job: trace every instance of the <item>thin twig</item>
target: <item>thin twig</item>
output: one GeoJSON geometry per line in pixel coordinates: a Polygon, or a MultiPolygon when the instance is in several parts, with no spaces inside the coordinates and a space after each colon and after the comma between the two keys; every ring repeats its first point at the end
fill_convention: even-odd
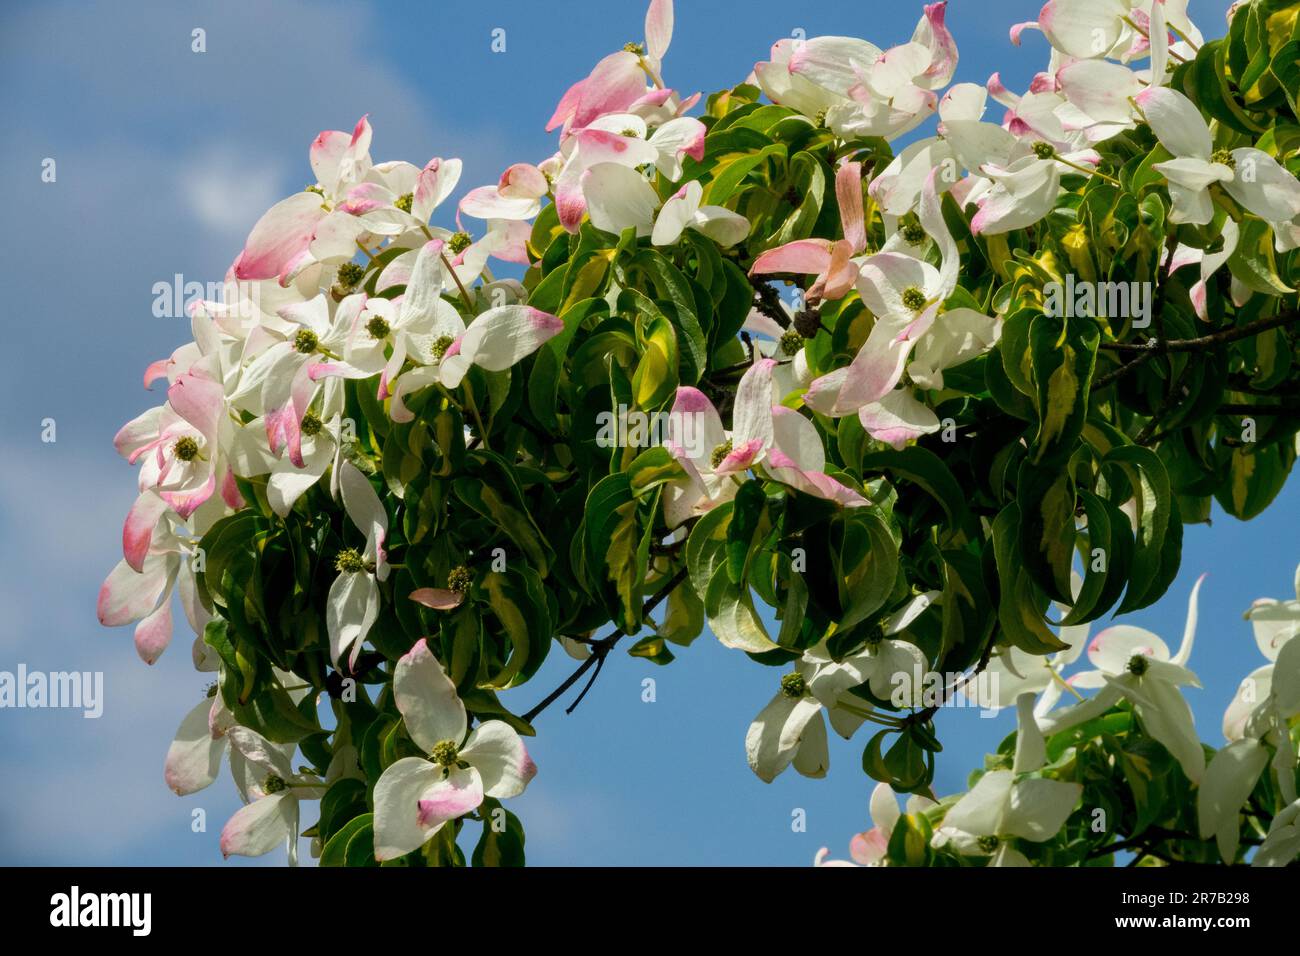
{"type": "Polygon", "coordinates": [[[1182,397],[1185,392],[1184,384],[1192,366],[1192,362],[1187,362],[1184,366],[1176,381],[1171,382],[1170,387],[1160,405],[1147,423],[1134,439],[1135,444],[1143,445],[1149,443],[1161,420],[1173,407],[1178,399],[1182,397]]]}
{"type": "MultiPolygon", "coordinates": [[[[591,653],[565,681],[536,706],[521,716],[524,721],[531,723],[535,717],[552,704],[580,679],[592,667],[596,667],[596,672],[571,706],[565,710],[570,714],[586,695],[603,665],[603,660],[626,633],[620,628],[599,640],[590,643],[591,653]]],[[[653,595],[643,604],[641,617],[645,618],[679,585],[685,580],[688,570],[684,565],[653,595]]]]}
{"type": "Polygon", "coordinates": [[[1187,339],[1139,343],[1121,342],[1104,342],[1099,345],[1101,350],[1139,353],[1155,348],[1168,352],[1195,352],[1217,345],[1226,344],[1256,335],[1300,320],[1300,312],[1288,312],[1249,323],[1243,326],[1223,330],[1203,336],[1187,339]]]}
{"type": "Polygon", "coordinates": [[[1157,353],[1155,349],[1147,349],[1135,359],[1120,366],[1092,382],[1091,391],[1098,391],[1112,384],[1137,369],[1157,353]]]}

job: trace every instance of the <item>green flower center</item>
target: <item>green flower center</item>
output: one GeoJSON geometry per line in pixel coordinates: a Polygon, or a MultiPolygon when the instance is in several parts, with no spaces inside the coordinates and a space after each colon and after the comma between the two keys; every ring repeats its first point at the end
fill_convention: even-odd
{"type": "Polygon", "coordinates": [[[394,203],[395,207],[404,212],[411,213],[413,206],[413,193],[406,193],[397,198],[394,203]]]}
{"type": "Polygon", "coordinates": [[[902,304],[907,308],[913,311],[920,311],[925,305],[926,299],[924,292],[920,289],[916,287],[909,287],[903,291],[901,298],[902,304]]]}
{"type": "Polygon", "coordinates": [[[268,795],[284,791],[286,788],[286,783],[281,777],[272,774],[267,776],[263,784],[263,792],[268,795]]]}
{"type": "Polygon", "coordinates": [[[979,849],[985,853],[992,853],[997,850],[1000,844],[999,838],[994,835],[986,835],[978,838],[977,843],[979,849]]]}
{"type": "Polygon", "coordinates": [[[814,125],[818,128],[826,128],[826,121],[827,111],[824,107],[816,113],[814,120],[814,125]]]}
{"type": "Polygon", "coordinates": [[[1221,148],[1213,152],[1211,158],[1211,162],[1224,165],[1231,169],[1235,169],[1235,159],[1229,149],[1221,148]]]}
{"type": "Polygon", "coordinates": [[[447,588],[453,592],[462,594],[466,592],[472,582],[472,574],[465,566],[461,565],[454,568],[449,572],[447,580],[447,588]]]}
{"type": "Polygon", "coordinates": [[[434,762],[448,768],[455,766],[459,756],[458,748],[454,741],[449,739],[438,742],[431,751],[431,757],[434,762]]]}
{"type": "Polygon", "coordinates": [[[197,442],[193,437],[185,436],[176,441],[172,449],[175,457],[181,461],[186,462],[192,461],[199,456],[199,447],[197,442]]]}
{"type": "Polygon", "coordinates": [[[316,194],[323,197],[324,195],[323,189],[318,184],[312,184],[304,187],[304,191],[316,194]]]}
{"type": "Polygon", "coordinates": [[[911,245],[919,245],[927,238],[927,234],[922,226],[916,222],[909,222],[902,227],[901,234],[904,240],[911,245]]]}
{"type": "Polygon", "coordinates": [[[782,353],[789,356],[794,356],[802,349],[804,340],[802,335],[796,330],[791,329],[784,332],[779,341],[779,347],[782,353]]]}
{"type": "Polygon", "coordinates": [[[728,438],[727,440],[716,446],[713,450],[710,457],[710,466],[716,470],[726,458],[733,451],[733,442],[728,438]]]}
{"type": "Polygon", "coordinates": [[[1139,677],[1146,673],[1149,663],[1147,657],[1141,654],[1135,654],[1129,660],[1126,666],[1126,670],[1135,676],[1139,677]]]}
{"type": "Polygon", "coordinates": [[[782,677],[780,682],[781,692],[784,696],[793,699],[801,698],[804,694],[806,690],[806,680],[804,676],[797,672],[793,672],[782,677]]]}
{"type": "Polygon", "coordinates": [[[454,255],[458,255],[472,244],[472,237],[466,232],[462,231],[458,231],[451,236],[446,245],[454,255]]]}
{"type": "Polygon", "coordinates": [[[635,42],[629,42],[624,45],[623,50],[640,56],[644,56],[645,50],[641,44],[635,42]]]}
{"type": "Polygon", "coordinates": [[[337,553],[335,566],[337,571],[343,573],[358,573],[366,570],[366,564],[360,552],[354,548],[346,548],[337,553]]]}
{"type": "Polygon", "coordinates": [[[881,623],[877,621],[869,626],[864,639],[867,646],[874,647],[879,645],[884,638],[884,631],[881,623]]]}
{"type": "Polygon", "coordinates": [[[323,424],[320,418],[309,410],[304,416],[300,425],[300,430],[303,435],[309,437],[317,435],[320,431],[323,424]]]}
{"type": "Polygon", "coordinates": [[[309,354],[314,352],[318,349],[319,341],[318,336],[312,330],[304,328],[299,330],[296,334],[294,340],[294,349],[298,352],[304,354],[309,354]]]}
{"type": "Polygon", "coordinates": [[[1048,159],[1053,157],[1056,152],[1055,148],[1052,144],[1042,141],[1033,142],[1031,149],[1036,156],[1041,159],[1048,159]]]}
{"type": "Polygon", "coordinates": [[[432,355],[435,360],[441,360],[445,355],[455,340],[450,336],[444,335],[435,340],[432,344],[431,349],[432,355]]]}
{"type": "Polygon", "coordinates": [[[347,262],[339,266],[337,274],[337,282],[339,286],[349,289],[353,288],[361,282],[365,274],[365,267],[355,262],[347,262]]]}
{"type": "Polygon", "coordinates": [[[391,329],[389,324],[381,315],[373,315],[367,323],[366,328],[369,335],[373,338],[377,340],[385,339],[390,333],[391,329]]]}
{"type": "Polygon", "coordinates": [[[625,137],[635,138],[639,138],[639,134],[637,130],[630,128],[623,129],[620,134],[625,137]]]}
{"type": "Polygon", "coordinates": [[[217,681],[212,681],[207,687],[205,691],[205,696],[210,699],[216,696],[219,689],[219,685],[217,681]]]}

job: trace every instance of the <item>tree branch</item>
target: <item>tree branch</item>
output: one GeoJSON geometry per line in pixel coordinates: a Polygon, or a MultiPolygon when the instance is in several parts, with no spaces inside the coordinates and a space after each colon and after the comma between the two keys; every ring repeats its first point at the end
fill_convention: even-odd
{"type": "Polygon", "coordinates": [[[1094,392],[1102,389],[1117,381],[1138,368],[1156,354],[1157,350],[1152,347],[1144,351],[1135,359],[1120,366],[1108,373],[1093,381],[1090,390],[1094,392]]]}
{"type": "Polygon", "coordinates": [[[1135,353],[1157,350],[1167,352],[1194,352],[1218,345],[1229,343],[1253,336],[1269,330],[1287,325],[1300,320],[1300,312],[1287,312],[1230,329],[1226,329],[1203,336],[1188,339],[1161,341],[1156,338],[1143,343],[1117,342],[1103,342],[1098,347],[1102,350],[1135,353]]]}
{"type": "MultiPolygon", "coordinates": [[[[603,666],[604,659],[622,637],[627,636],[625,631],[618,629],[598,640],[590,643],[591,655],[580,663],[573,673],[541,702],[521,716],[524,721],[531,723],[535,717],[552,704],[580,679],[592,667],[597,668],[589,682],[566,712],[570,714],[587,694],[603,666]]],[[[642,606],[642,618],[647,617],[687,576],[688,570],[684,565],[656,592],[642,606]]]]}

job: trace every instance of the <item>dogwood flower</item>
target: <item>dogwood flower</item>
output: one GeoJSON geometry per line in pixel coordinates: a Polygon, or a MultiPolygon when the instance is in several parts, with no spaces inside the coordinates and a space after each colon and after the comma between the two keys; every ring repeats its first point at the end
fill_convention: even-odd
{"type": "MultiPolygon", "coordinates": [[[[1223,861],[1233,862],[1239,842],[1239,812],[1270,761],[1266,743],[1273,747],[1272,767],[1276,774],[1279,793],[1288,804],[1296,800],[1295,769],[1300,761],[1291,737],[1290,721],[1300,710],[1300,642],[1294,639],[1300,631],[1300,586],[1297,601],[1280,602],[1267,598],[1256,601],[1245,616],[1252,621],[1258,648],[1272,663],[1253,672],[1243,681],[1224,717],[1224,735],[1230,742],[1212,757],[1198,792],[1198,816],[1201,838],[1215,837],[1223,861]]],[[[1296,580],[1300,585],[1300,568],[1296,580]]]]}
{"type": "Polygon", "coordinates": [[[681,465],[687,476],[670,483],[665,500],[665,517],[670,527],[674,527],[693,514],[701,513],[734,496],[736,477],[763,459],[773,442],[773,422],[771,407],[773,359],[760,359],[747,370],[738,384],[733,411],[733,429],[729,432],[723,428],[721,418],[713,404],[702,392],[691,386],[679,387],[670,413],[664,445],[681,465]]]}
{"type": "MultiPolygon", "coordinates": [[[[863,651],[838,663],[829,653],[824,640],[803,654],[793,672],[782,677],[779,691],[753,721],[746,735],[746,752],[750,767],[764,782],[770,782],[791,764],[804,776],[824,777],[829,760],[823,710],[827,710],[833,727],[842,737],[850,738],[873,708],[869,702],[849,692],[851,688],[867,682],[876,697],[889,700],[897,674],[919,675],[926,665],[923,653],[912,643],[885,638],[900,633],[931,604],[934,594],[918,596],[876,628],[863,651]]],[[[919,692],[921,682],[917,679],[912,686],[919,692]]]]}
{"type": "Polygon", "coordinates": [[[394,698],[410,738],[429,758],[405,757],[386,768],[374,788],[375,857],[378,861],[391,860],[419,848],[446,823],[474,810],[488,797],[501,799],[520,795],[537,771],[518,734],[508,724],[497,720],[485,721],[467,734],[467,713],[445,671],[422,639],[398,661],[394,675],[394,698]]]}
{"type": "MultiPolygon", "coordinates": [[[[987,90],[978,84],[960,83],[950,88],[940,101],[938,136],[921,139],[903,148],[886,168],[873,177],[867,190],[887,218],[896,219],[916,209],[919,204],[922,190],[931,171],[937,168],[943,170],[935,185],[941,194],[957,185],[958,169],[977,171],[984,163],[1007,164],[1019,144],[1017,137],[1002,126],[983,121],[987,100],[987,90]]],[[[896,241],[887,245],[881,251],[904,251],[914,243],[896,241]]],[[[913,236],[918,247],[923,237],[913,236]]]]}
{"type": "MultiPolygon", "coordinates": [[[[804,397],[805,403],[817,411],[837,418],[857,411],[863,424],[875,437],[897,445],[940,426],[935,414],[905,390],[896,391],[915,343],[934,326],[942,304],[956,287],[959,262],[956,246],[941,216],[936,185],[938,169],[930,171],[921,197],[920,222],[940,250],[941,268],[902,253],[878,253],[864,259],[856,285],[865,305],[875,317],[875,323],[851,364],[812,381],[804,397]]],[[[968,325],[963,314],[952,333],[968,325]]],[[[965,348],[950,352],[954,359],[965,356],[965,348]]],[[[937,359],[941,353],[938,349],[928,357],[937,359]]]]}
{"type": "MultiPolygon", "coordinates": [[[[875,867],[887,865],[887,850],[893,831],[901,817],[894,791],[888,784],[878,783],[873,789],[869,804],[871,821],[874,825],[868,830],[855,835],[850,842],[850,861],[828,860],[829,850],[824,847],[819,850],[814,861],[814,866],[852,866],[875,867]]],[[[921,814],[937,806],[936,802],[919,794],[911,794],[907,799],[905,812],[909,815],[921,814]]]]}
{"type": "Polygon", "coordinates": [[[1295,574],[1296,598],[1283,601],[1267,598],[1255,600],[1246,614],[1246,619],[1251,622],[1255,639],[1262,654],[1270,660],[1276,661],[1281,648],[1295,637],[1300,636],[1300,565],[1295,574]]]}
{"type": "Polygon", "coordinates": [[[356,466],[344,460],[341,464],[339,482],[344,508],[352,524],[367,536],[364,551],[359,552],[354,548],[345,548],[335,557],[338,576],[332,584],[327,598],[326,621],[330,641],[331,661],[337,666],[349,649],[348,666],[354,666],[362,644],[378,615],[380,607],[379,583],[387,579],[389,569],[384,548],[388,525],[387,513],[369,481],[356,466]]]}
{"type": "MultiPolygon", "coordinates": [[[[1189,291],[1189,296],[1198,317],[1205,321],[1209,318],[1207,308],[1208,281],[1228,260],[1234,252],[1239,241],[1239,228],[1236,222],[1230,218],[1225,218],[1221,231],[1222,247],[1215,253],[1180,244],[1175,248],[1166,265],[1168,275],[1186,265],[1199,265],[1200,278],[1189,291]]],[[[1234,304],[1244,304],[1249,291],[1241,292],[1239,280],[1235,276],[1231,279],[1234,304]]]]}
{"type": "Polygon", "coordinates": [[[1090,148],[1060,154],[1051,143],[1040,141],[1033,144],[1031,153],[1014,160],[1006,166],[985,163],[980,172],[994,184],[978,201],[979,210],[971,221],[972,235],[995,235],[1030,226],[1039,221],[1052,210],[1061,191],[1061,163],[1077,169],[1097,165],[1100,161],[1100,155],[1090,148]]]}
{"type": "MultiPolygon", "coordinates": [[[[230,730],[238,724],[235,716],[226,705],[217,685],[213,684],[207,693],[183,719],[167,752],[164,767],[164,778],[169,788],[183,796],[200,791],[213,783],[218,775],[223,756],[227,753],[230,730]]],[[[272,672],[276,680],[296,706],[309,692],[298,677],[273,666],[272,672]]],[[[219,659],[212,660],[195,658],[195,668],[201,672],[216,672],[219,668],[219,659]]],[[[232,770],[240,758],[232,753],[232,770]]],[[[199,647],[210,650],[200,642],[196,642],[199,647]]],[[[235,773],[238,782],[241,773],[235,773]]]]}
{"type": "Polygon", "coordinates": [[[713,205],[701,205],[703,186],[693,179],[665,202],[656,219],[651,235],[652,244],[659,246],[674,244],[686,228],[692,228],[710,238],[725,248],[744,240],[749,234],[750,225],[746,218],[724,207],[713,205]]]}
{"type": "Polygon", "coordinates": [[[1257,867],[1287,866],[1300,854],[1300,799],[1289,804],[1273,818],[1266,836],[1252,860],[1251,865],[1257,867]]]}
{"type": "Polygon", "coordinates": [[[564,135],[572,129],[584,127],[601,115],[626,110],[646,95],[646,75],[650,76],[658,87],[662,87],[661,68],[662,60],[670,45],[673,29],[673,0],[651,0],[645,18],[645,46],[633,44],[602,59],[587,77],[571,86],[562,97],[546,127],[547,133],[562,126],[564,135]]]}
{"type": "Polygon", "coordinates": [[[756,352],[766,358],[771,358],[779,363],[773,370],[773,398],[778,403],[795,390],[807,387],[812,378],[804,345],[806,341],[793,327],[793,313],[789,305],[782,300],[777,300],[777,306],[786,321],[784,326],[771,317],[756,309],[750,311],[741,330],[751,334],[756,352]]]}
{"type": "Polygon", "coordinates": [[[1204,576],[1192,588],[1183,638],[1176,654],[1172,655],[1164,641],[1150,631],[1130,625],[1115,625],[1098,633],[1088,647],[1088,658],[1096,669],[1074,675],[1069,682],[1075,688],[1108,688],[1129,700],[1146,732],[1166,747],[1192,782],[1199,783],[1205,768],[1204,753],[1195,731],[1192,713],[1179,688],[1186,685],[1200,687],[1198,677],[1185,667],[1193,646],[1197,619],[1197,599],[1204,576]]]}
{"type": "MultiPolygon", "coordinates": [[[[1036,718],[1044,717],[1059,701],[1068,684],[1061,673],[1084,652],[1090,627],[1086,624],[1059,627],[1057,637],[1068,648],[1048,655],[1035,655],[1011,645],[996,648],[985,671],[997,676],[986,685],[971,682],[963,686],[962,693],[983,708],[995,710],[1010,706],[1024,693],[1039,695],[1033,711],[1036,718]]],[[[1082,577],[1072,572],[1072,585],[1076,597],[1082,585],[1082,577]]],[[[1055,612],[1063,615],[1070,609],[1054,603],[1055,612]]]]}
{"type": "MultiPolygon", "coordinates": [[[[433,213],[448,197],[458,184],[462,171],[461,160],[433,157],[422,169],[404,161],[382,163],[373,167],[366,181],[352,187],[338,207],[338,212],[354,216],[359,230],[337,249],[328,251],[351,259],[356,253],[355,242],[362,232],[385,237],[421,236],[433,213]]],[[[310,248],[317,259],[325,258],[318,236],[310,248]]]]}
{"type": "Polygon", "coordinates": [[[751,276],[779,273],[812,274],[817,277],[805,296],[807,301],[814,304],[821,299],[840,299],[849,291],[858,275],[858,266],[852,258],[866,247],[866,235],[861,190],[862,168],[860,163],[850,162],[842,165],[835,175],[836,192],[844,238],[836,240],[816,239],[796,240],[766,251],[756,259],[750,270],[751,276]]]}
{"type": "Polygon", "coordinates": [[[791,764],[802,775],[814,778],[825,776],[829,763],[826,728],[822,715],[823,703],[811,690],[810,678],[815,666],[802,659],[795,665],[795,670],[781,678],[779,690],[752,722],[746,734],[745,747],[749,766],[760,779],[769,783],[791,764]]]}
{"type": "Polygon", "coordinates": [[[512,304],[491,308],[475,317],[466,325],[455,310],[436,309],[430,329],[419,340],[428,343],[427,349],[408,355],[415,366],[398,376],[391,384],[391,418],[400,422],[411,420],[413,416],[405,405],[406,396],[436,383],[446,388],[457,388],[473,365],[488,371],[503,371],[515,365],[563,330],[563,323],[558,317],[526,305],[512,304]]]}
{"type": "Polygon", "coordinates": [[[372,133],[367,117],[362,116],[351,134],[340,131],[323,131],[313,141],[310,152],[311,166],[317,178],[316,186],[282,200],[265,213],[254,226],[232,270],[238,279],[276,279],[286,286],[299,272],[316,262],[309,249],[319,226],[333,211],[334,204],[343,200],[350,189],[364,180],[372,168],[369,150],[372,133]]]}
{"type": "Polygon", "coordinates": [[[365,296],[357,292],[336,303],[327,294],[318,294],[310,300],[281,308],[278,315],[286,324],[286,331],[249,364],[231,401],[232,405],[260,410],[269,450],[277,454],[283,447],[294,466],[303,467],[301,423],[319,388],[316,372],[324,362],[337,360],[345,348],[351,329],[363,307],[365,296]],[[257,392],[261,400],[255,405],[247,397],[257,392]]]}
{"type": "Polygon", "coordinates": [[[124,527],[124,557],[114,568],[101,586],[97,601],[97,614],[101,624],[109,627],[135,623],[134,642],[137,653],[146,664],[153,664],[169,645],[173,634],[172,595],[178,593],[188,622],[196,632],[201,632],[209,616],[197,594],[192,560],[195,548],[189,530],[154,492],[145,492],[137,501],[124,527]]]}
{"type": "Polygon", "coordinates": [[[540,168],[526,163],[517,163],[506,169],[495,186],[485,186],[472,189],[461,200],[458,207],[461,212],[479,219],[522,220],[533,219],[541,210],[541,199],[550,192],[550,184],[546,176],[540,168]]]}
{"type": "Polygon", "coordinates": [[[1169,220],[1178,223],[1207,224],[1213,217],[1214,204],[1209,187],[1216,182],[1245,209],[1267,221],[1286,221],[1300,215],[1300,182],[1267,153],[1253,147],[1214,150],[1210,131],[1198,108],[1182,93],[1166,87],[1150,87],[1137,95],[1136,101],[1161,144],[1173,155],[1173,159],[1153,165],[1167,180],[1173,205],[1169,220]]]}
{"type": "Polygon", "coordinates": [[[192,794],[209,786],[216,780],[228,743],[227,732],[237,723],[214,685],[212,694],[203,698],[183,719],[167,752],[164,768],[164,777],[168,787],[181,796],[192,794]]]}
{"type": "MultiPolygon", "coordinates": [[[[232,504],[238,499],[224,453],[231,424],[226,414],[225,387],[213,373],[212,363],[204,361],[193,366],[170,385],[166,404],[145,412],[119,430],[113,441],[116,449],[130,464],[141,463],[138,480],[141,492],[152,490],[183,519],[187,518],[220,488],[232,504]]],[[[148,508],[127,518],[135,528],[127,534],[138,534],[155,523],[159,507],[142,498],[136,506],[148,508]]]]}
{"type": "Polygon", "coordinates": [[[770,61],[758,63],[754,69],[754,80],[773,102],[793,108],[809,118],[818,120],[843,139],[879,135],[890,139],[911,130],[934,111],[937,99],[934,92],[948,83],[957,64],[957,48],[945,24],[946,1],[926,6],[910,41],[885,51],[864,40],[830,36],[797,41],[781,40],[772,46],[770,61]]]}
{"type": "Polygon", "coordinates": [[[1058,833],[1080,800],[1081,784],[1025,775],[1041,769],[1045,759],[1045,742],[1032,714],[1033,694],[1024,694],[1017,700],[1018,728],[1015,759],[1011,770],[995,770],[985,773],[973,788],[947,812],[932,841],[936,848],[950,846],[960,854],[989,857],[988,866],[1030,866],[1029,860],[1011,843],[1017,838],[1041,843],[1058,833]]]}
{"type": "Polygon", "coordinates": [[[1039,29],[1055,50],[1072,59],[1083,59],[1103,57],[1128,61],[1154,47],[1166,36],[1161,24],[1176,31],[1183,41],[1175,50],[1193,54],[1203,41],[1202,35],[1187,16],[1187,0],[1049,0],[1040,11],[1038,20],[1015,25],[1011,30],[1012,42],[1018,45],[1024,29],[1039,29]]]}
{"type": "Polygon", "coordinates": [[[771,408],[773,441],[762,464],[763,470],[773,479],[807,494],[833,501],[845,506],[864,506],[869,503],[863,496],[825,473],[825,455],[823,443],[814,425],[796,410],[777,405],[771,408]]]}
{"type": "Polygon", "coordinates": [[[249,728],[236,725],[226,730],[231,746],[232,768],[245,805],[228,820],[221,833],[220,844],[223,855],[261,856],[287,841],[290,866],[298,865],[299,800],[320,799],[326,783],[313,773],[294,773],[291,762],[297,746],[274,744],[249,728]]]}

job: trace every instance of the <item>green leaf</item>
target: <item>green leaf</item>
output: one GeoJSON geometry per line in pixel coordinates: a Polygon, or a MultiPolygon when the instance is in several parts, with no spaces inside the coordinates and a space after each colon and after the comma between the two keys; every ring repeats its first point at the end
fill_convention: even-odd
{"type": "Polygon", "coordinates": [[[1047,465],[1062,462],[1074,453],[1088,410],[1090,388],[1100,333],[1095,323],[1090,320],[1076,320],[1068,322],[1064,319],[1043,315],[1032,319],[1029,331],[1029,346],[1039,425],[1030,454],[1035,463],[1047,465]]]}
{"type": "Polygon", "coordinates": [[[1043,467],[1026,458],[1020,465],[1017,483],[1017,500],[1020,516],[1020,546],[1026,569],[1036,584],[1054,600],[1066,604],[1071,602],[1070,574],[1076,536],[1074,484],[1067,471],[1053,467],[1043,467]]]}
{"type": "Polygon", "coordinates": [[[585,510],[586,550],[589,569],[599,569],[599,591],[616,624],[627,634],[635,634],[641,627],[641,590],[646,574],[648,556],[643,556],[639,544],[641,536],[638,515],[638,502],[632,491],[627,473],[616,473],[601,480],[589,493],[585,510]]]}
{"type": "MultiPolygon", "coordinates": [[[[889,450],[870,453],[862,458],[861,466],[864,473],[877,470],[885,471],[895,478],[903,478],[918,485],[940,505],[953,529],[974,538],[976,529],[967,505],[967,495],[942,459],[929,450],[918,445],[913,445],[897,450],[889,450]]],[[[842,419],[843,422],[858,421],[855,417],[842,419]]],[[[841,433],[845,430],[842,424],[841,433]]]]}
{"type": "MultiPolygon", "coordinates": [[[[1152,450],[1136,445],[1120,445],[1110,449],[1102,458],[1101,467],[1103,477],[1114,468],[1121,472],[1135,499],[1137,526],[1129,584],[1124,599],[1116,613],[1122,614],[1148,606],[1160,597],[1164,590],[1153,588],[1161,571],[1161,564],[1167,560],[1164,550],[1166,535],[1170,530],[1173,501],[1167,473],[1158,456],[1152,450]]],[[[1181,522],[1176,528],[1181,533],[1181,522]]]]}
{"type": "Polygon", "coordinates": [[[373,813],[366,813],[351,819],[326,842],[321,852],[319,867],[364,866],[377,866],[374,856],[373,829],[373,813]]]}
{"type": "Polygon", "coordinates": [[[366,781],[354,778],[343,778],[334,782],[325,793],[321,800],[318,827],[318,835],[326,846],[335,834],[356,817],[366,813],[366,781]]]}
{"type": "Polygon", "coordinates": [[[1271,296],[1280,296],[1296,291],[1280,277],[1274,251],[1274,240],[1272,226],[1251,215],[1242,220],[1238,243],[1227,263],[1231,274],[1252,291],[1271,296]]]}
{"type": "Polygon", "coordinates": [[[876,508],[846,508],[832,518],[832,543],[838,538],[838,548],[833,543],[830,556],[842,613],[836,620],[837,630],[845,630],[875,615],[889,598],[898,575],[899,547],[882,516],[876,508]]]}
{"type": "Polygon", "coordinates": [[[551,645],[552,626],[544,589],[537,572],[527,567],[517,567],[504,572],[489,572],[483,579],[482,588],[488,599],[488,604],[507,638],[511,649],[502,668],[483,682],[483,686],[491,688],[506,688],[522,683],[532,676],[541,665],[551,645]]]}
{"type": "Polygon", "coordinates": [[[476,512],[488,519],[514,542],[542,576],[546,575],[554,554],[532,517],[530,510],[511,468],[502,458],[490,452],[479,450],[473,453],[475,477],[457,478],[453,480],[453,488],[457,497],[476,512]]]}
{"type": "Polygon", "coordinates": [[[474,867],[521,867],[525,865],[525,836],[523,827],[518,817],[503,807],[498,800],[489,797],[480,805],[479,812],[483,822],[482,833],[472,853],[471,862],[474,867]]]}
{"type": "Polygon", "coordinates": [[[1021,521],[1018,505],[1012,503],[1004,507],[993,523],[994,548],[999,589],[998,620],[1008,642],[1031,654],[1045,654],[1066,649],[1068,645],[1060,641],[1045,625],[1043,615],[1048,600],[1037,588],[1021,563],[1019,530],[1021,521]]]}
{"type": "Polygon", "coordinates": [[[1202,44],[1193,62],[1187,67],[1183,82],[1190,97],[1210,116],[1236,131],[1253,136],[1263,132],[1263,127],[1250,118],[1238,103],[1227,84],[1226,75],[1226,48],[1222,39],[1217,39],[1202,44]]]}

